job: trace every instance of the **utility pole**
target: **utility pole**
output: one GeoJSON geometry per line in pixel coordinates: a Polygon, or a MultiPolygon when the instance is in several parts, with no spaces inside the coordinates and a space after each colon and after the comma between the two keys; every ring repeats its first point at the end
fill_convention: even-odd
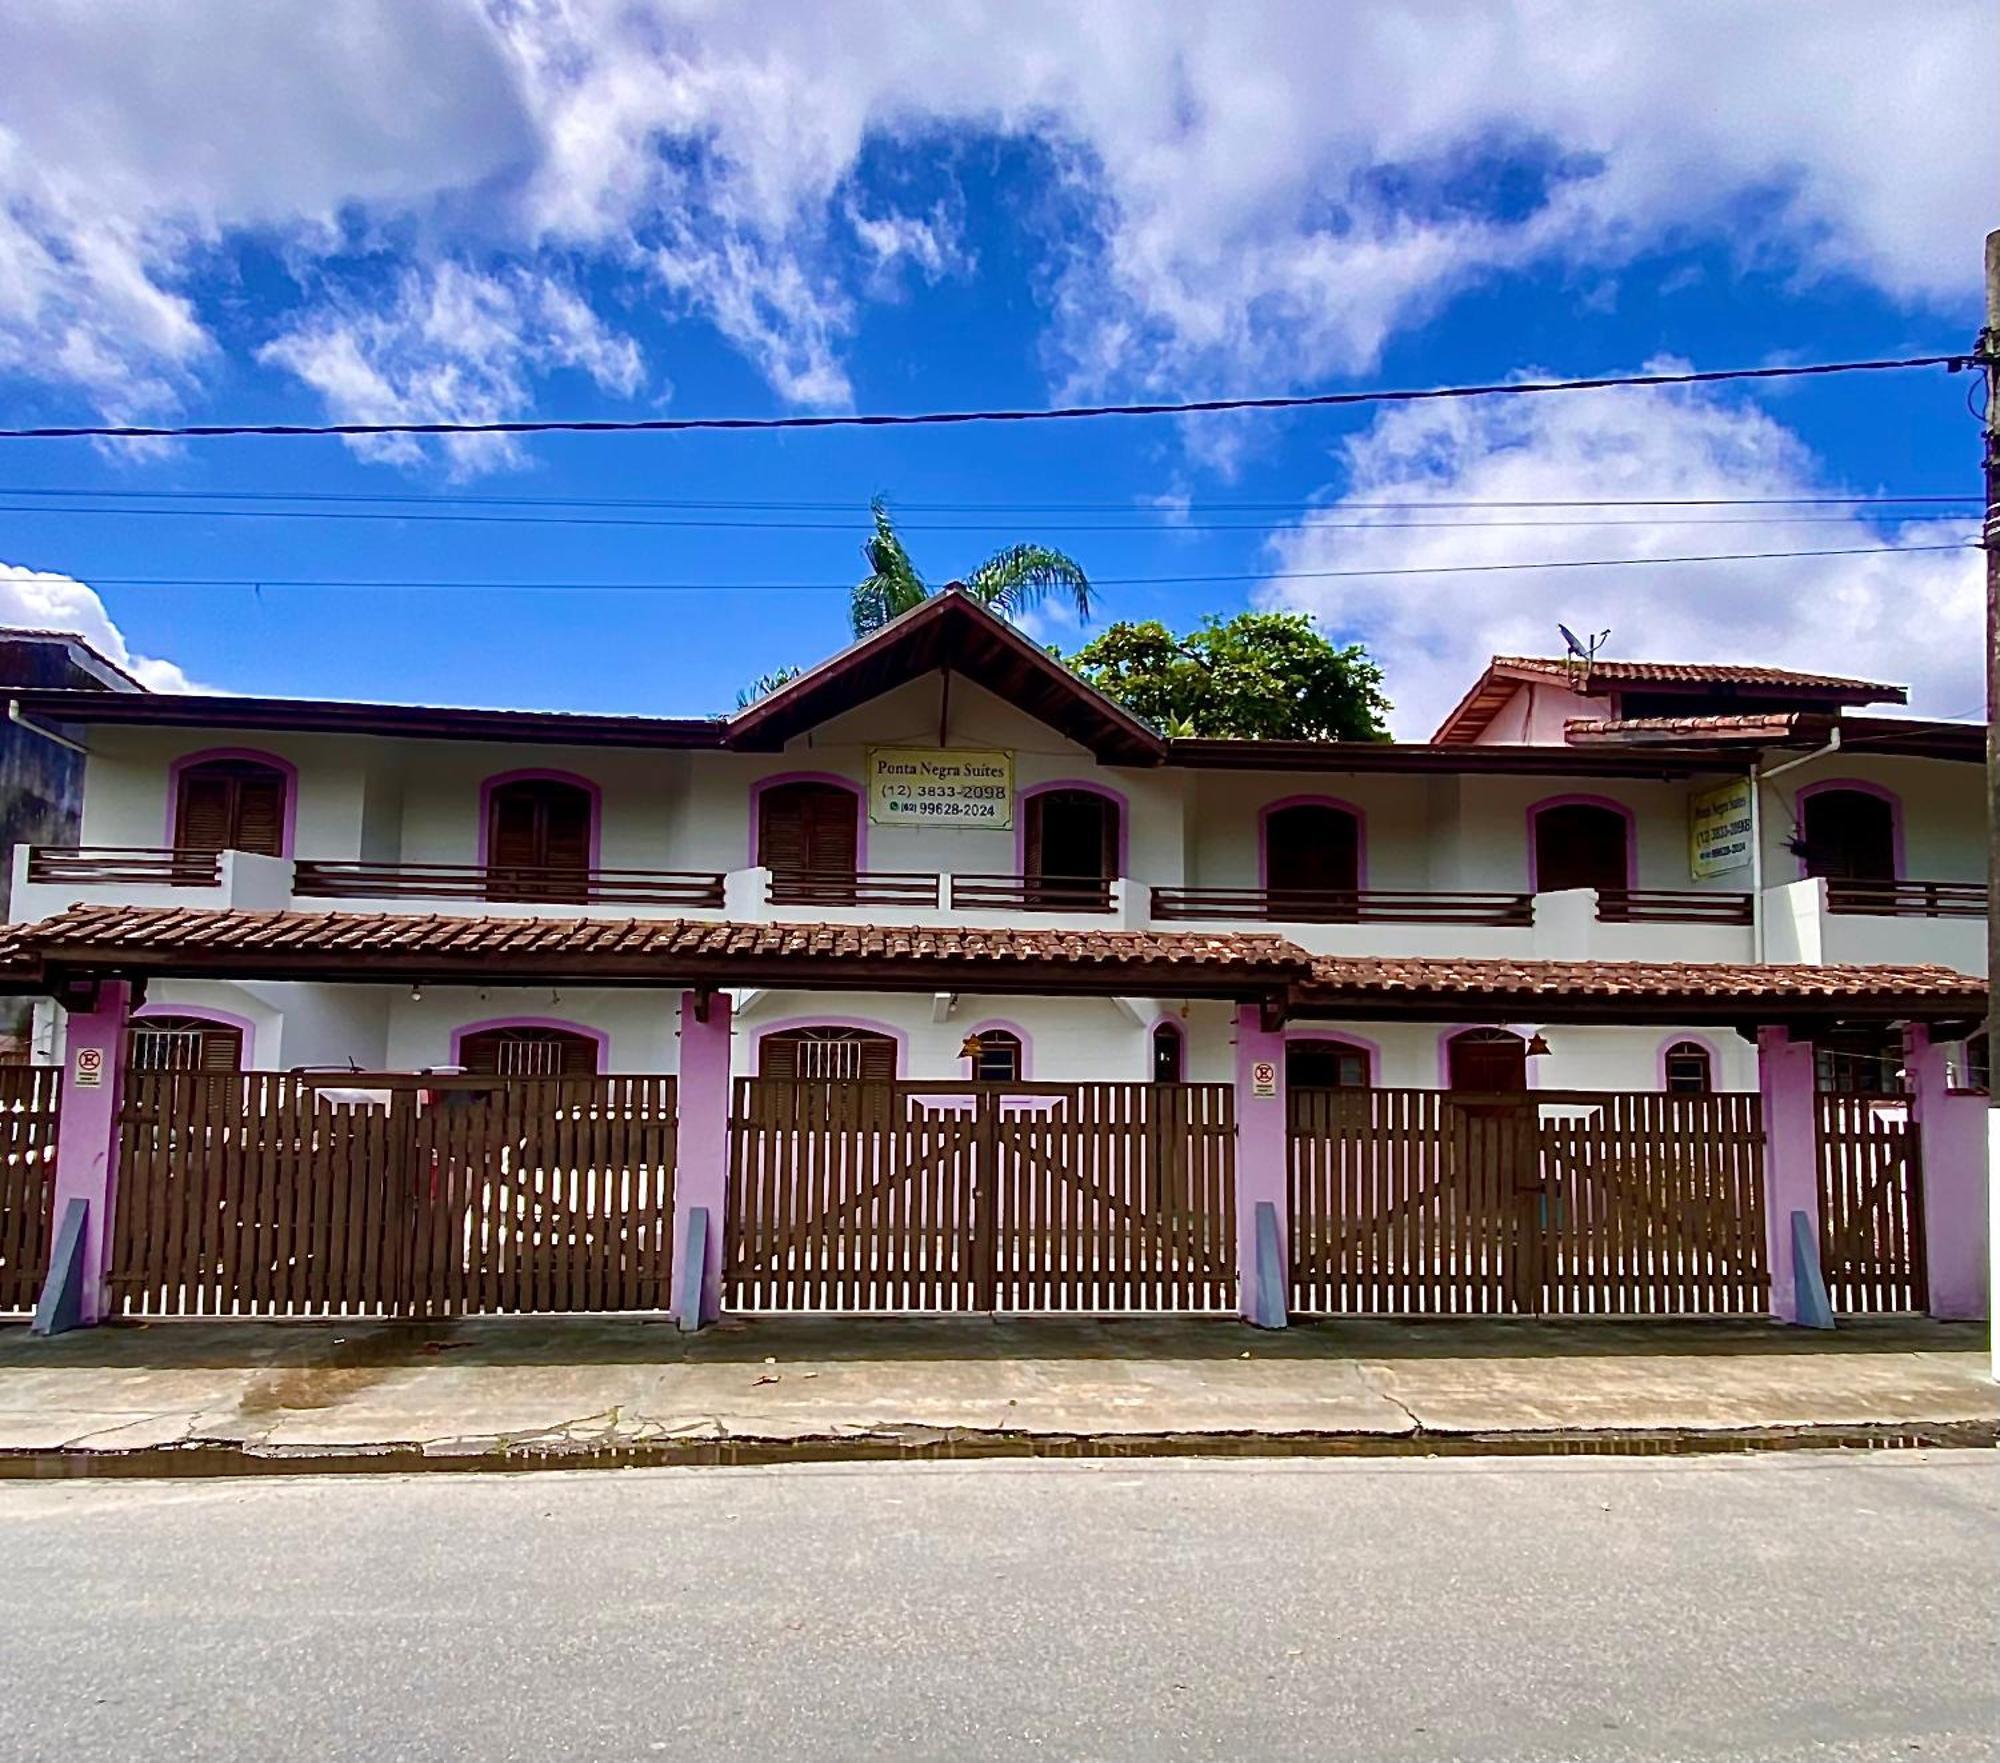
{"type": "Polygon", "coordinates": [[[1994,1379],[2000,1382],[2000,1319],[1995,1318],[2000,1299],[2000,1187],[1994,1179],[2000,1168],[2000,1096],[1992,1093],[1991,1063],[1995,1047],[2000,1044],[2000,992],[1994,985],[2000,966],[2000,850],[2000,229],[1986,235],[1984,253],[1985,322],[1978,341],[1976,364],[1987,380],[1984,432],[1984,515],[1981,534],[1985,555],[1986,619],[1986,803],[1988,815],[1988,987],[1987,1041],[1989,1074],[1988,1157],[1989,1339],[1994,1379]]]}

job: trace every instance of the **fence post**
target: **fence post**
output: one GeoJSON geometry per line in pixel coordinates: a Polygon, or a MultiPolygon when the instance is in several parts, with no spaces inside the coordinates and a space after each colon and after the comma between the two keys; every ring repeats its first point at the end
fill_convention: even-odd
{"type": "Polygon", "coordinates": [[[1782,1322],[1800,1321],[1800,1299],[1794,1250],[1794,1214],[1803,1214],[1809,1227],[1809,1241],[1817,1242],[1820,1236],[1818,1123],[1813,1050],[1811,1040],[1796,1040],[1781,1026],[1758,1028],[1759,1082],[1766,1147],[1764,1161],[1766,1239],[1773,1315],[1782,1322]]]}
{"type": "Polygon", "coordinates": [[[683,1327],[696,1327],[720,1315],[723,1244],[730,1225],[727,1204],[730,1152],[732,1001],[727,993],[698,994],[686,991],[681,998],[672,1271],[674,1309],[683,1327]],[[696,1290],[687,1254],[696,1209],[706,1210],[706,1247],[696,1290]]]}
{"type": "Polygon", "coordinates": [[[1236,1125],[1236,1238],[1239,1315],[1261,1327],[1283,1327],[1287,1321],[1289,1250],[1289,1149],[1282,1032],[1265,1029],[1259,1005],[1238,1006],[1236,1024],[1235,1103],[1236,1125]],[[1265,1254],[1259,1255],[1259,1205],[1265,1206],[1265,1254]],[[1270,1237],[1275,1226],[1276,1252],[1272,1252],[1270,1237]]]}
{"type": "Polygon", "coordinates": [[[1987,1317],[1987,1165],[1986,1096],[1952,1090],[1946,1050],[1934,1043],[1927,1027],[1913,1023],[1905,1028],[1905,1062],[1920,1165],[1922,1217],[1930,1315],[1943,1319],[1978,1320],[1987,1317]]]}
{"type": "Polygon", "coordinates": [[[86,1327],[101,1321],[110,1312],[107,1284],[116,1200],[119,1120],[124,1076],[124,1039],[131,1006],[131,987],[126,981],[101,981],[90,1010],[72,1009],[67,1018],[65,1069],[60,1095],[52,1214],[60,1224],[75,1199],[85,1202],[78,1322],[86,1327]]]}

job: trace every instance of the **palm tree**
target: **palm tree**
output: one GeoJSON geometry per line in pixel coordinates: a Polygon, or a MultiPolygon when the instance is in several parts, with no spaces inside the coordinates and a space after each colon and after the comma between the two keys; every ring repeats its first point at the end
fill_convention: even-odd
{"type": "MultiPolygon", "coordinates": [[[[1008,620],[1039,606],[1053,592],[1071,603],[1080,621],[1088,621],[1095,606],[1084,568],[1061,551],[1035,544],[1022,544],[1001,549],[960,582],[966,592],[1008,620]]],[[[861,549],[871,573],[853,589],[850,616],[855,635],[867,635],[928,598],[932,591],[911,560],[895,528],[885,502],[878,497],[870,503],[876,531],[861,549]]]]}

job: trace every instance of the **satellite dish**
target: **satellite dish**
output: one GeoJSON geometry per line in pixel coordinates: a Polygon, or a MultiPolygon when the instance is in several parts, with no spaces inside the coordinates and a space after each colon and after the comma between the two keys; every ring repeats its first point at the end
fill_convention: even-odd
{"type": "Polygon", "coordinates": [[[1591,659],[1589,651],[1566,625],[1558,623],[1558,630],[1564,641],[1571,656],[1585,660],[1591,659]]]}

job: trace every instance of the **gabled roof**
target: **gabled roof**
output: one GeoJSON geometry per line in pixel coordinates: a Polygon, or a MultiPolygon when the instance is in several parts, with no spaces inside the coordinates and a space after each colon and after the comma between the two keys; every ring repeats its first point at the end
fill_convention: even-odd
{"type": "Polygon", "coordinates": [[[948,667],[1085,747],[1104,763],[1159,763],[1167,745],[1156,731],[1091,686],[954,584],[737,714],[729,723],[729,745],[742,750],[773,751],[790,739],[911,680],[948,667]]]}
{"type": "Polygon", "coordinates": [[[60,646],[75,673],[97,684],[78,689],[98,689],[122,693],[146,693],[150,689],[128,670],[105,655],[89,640],[78,633],[59,630],[0,625],[0,647],[15,645],[60,646]]]}
{"type": "Polygon", "coordinates": [[[1475,684],[1442,721],[1432,740],[1446,744],[1474,743],[1522,685],[1556,685],[1581,697],[1603,697],[1634,689],[1654,694],[1705,694],[1735,690],[1766,696],[1776,694],[1815,706],[1907,702],[1907,689],[1886,683],[1751,664],[1721,664],[1600,660],[1587,664],[1566,658],[1495,656],[1475,684]]]}

